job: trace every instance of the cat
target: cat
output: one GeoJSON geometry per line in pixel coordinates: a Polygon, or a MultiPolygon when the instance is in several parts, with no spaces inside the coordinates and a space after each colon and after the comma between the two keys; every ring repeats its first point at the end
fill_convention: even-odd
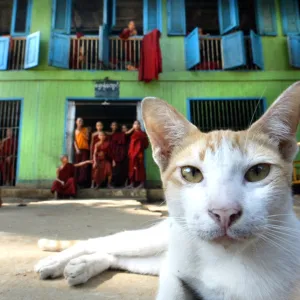
{"type": "MultiPolygon", "coordinates": [[[[159,167],[170,217],[150,228],[134,231],[126,231],[110,236],[76,242],[74,246],[42,260],[34,267],[42,279],[58,277],[64,275],[70,285],[80,284],[110,268],[160,276],[156,300],[191,300],[196,296],[206,300],[286,300],[299,299],[300,271],[300,224],[293,210],[293,200],[291,190],[292,164],[298,150],[295,136],[300,117],[300,81],[284,91],[261,118],[244,131],[234,132],[229,130],[202,133],[171,106],[162,100],[150,97],[145,98],[142,103],[142,112],[146,130],[152,146],[153,158],[159,167]]],[[[45,250],[56,250],[56,242],[41,240],[39,245],[45,250]]],[[[60,245],[67,248],[68,241],[60,245]]]]}

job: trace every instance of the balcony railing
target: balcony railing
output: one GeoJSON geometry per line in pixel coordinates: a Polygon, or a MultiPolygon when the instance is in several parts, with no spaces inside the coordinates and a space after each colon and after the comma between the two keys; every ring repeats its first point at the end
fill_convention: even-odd
{"type": "MultiPolygon", "coordinates": [[[[221,37],[205,36],[201,36],[200,43],[200,51],[201,63],[195,66],[192,70],[204,70],[208,71],[219,70],[223,70],[223,63],[222,52],[221,37]]],[[[237,68],[237,70],[260,70],[256,65],[251,62],[253,61],[252,54],[251,45],[251,41],[249,37],[245,37],[246,57],[247,64],[245,66],[237,68]]]]}
{"type": "Polygon", "coordinates": [[[83,37],[79,38],[73,37],[71,40],[70,63],[70,69],[79,70],[127,70],[132,71],[138,69],[140,58],[140,52],[142,37],[136,37],[130,38],[126,41],[122,40],[118,37],[110,37],[109,42],[110,52],[109,63],[106,67],[98,60],[99,54],[99,37],[83,37]]]}
{"type": "Polygon", "coordinates": [[[23,70],[24,68],[25,53],[26,45],[26,38],[21,37],[15,38],[15,37],[10,39],[10,46],[8,62],[8,70],[23,70]]]}

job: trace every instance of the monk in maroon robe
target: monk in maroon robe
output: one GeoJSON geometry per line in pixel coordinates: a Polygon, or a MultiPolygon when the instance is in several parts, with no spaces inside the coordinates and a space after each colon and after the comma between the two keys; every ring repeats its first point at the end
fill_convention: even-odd
{"type": "Polygon", "coordinates": [[[0,145],[0,173],[2,178],[3,184],[8,185],[12,185],[15,179],[15,170],[16,160],[17,144],[16,139],[13,135],[13,130],[9,127],[6,132],[6,138],[3,139],[0,145]]]}
{"type": "Polygon", "coordinates": [[[112,161],[112,186],[117,187],[124,186],[127,180],[128,174],[128,151],[126,134],[120,130],[117,122],[113,122],[111,125],[112,132],[111,130],[110,149],[110,154],[112,161]]]}
{"type": "Polygon", "coordinates": [[[148,148],[149,144],[148,139],[146,133],[141,130],[141,126],[139,121],[135,121],[132,129],[128,132],[133,131],[130,140],[128,156],[129,158],[129,177],[130,183],[129,188],[137,187],[138,188],[144,188],[144,183],[146,179],[146,173],[144,163],[144,151],[148,148]]]}
{"type": "Polygon", "coordinates": [[[95,146],[93,164],[93,180],[96,184],[96,188],[100,188],[104,182],[107,182],[108,187],[110,188],[111,186],[112,174],[112,170],[110,158],[110,144],[108,140],[107,142],[106,135],[103,131],[99,135],[99,141],[95,146]]]}
{"type": "Polygon", "coordinates": [[[55,196],[55,200],[59,197],[75,197],[76,195],[77,189],[75,175],[75,169],[92,163],[92,160],[83,162],[76,164],[69,163],[68,156],[64,154],[61,158],[61,165],[57,170],[57,177],[52,186],[51,191],[55,196]]]}

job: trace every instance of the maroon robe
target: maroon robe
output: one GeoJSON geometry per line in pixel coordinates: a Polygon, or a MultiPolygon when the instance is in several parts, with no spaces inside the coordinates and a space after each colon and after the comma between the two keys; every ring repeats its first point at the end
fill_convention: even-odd
{"type": "Polygon", "coordinates": [[[95,147],[96,155],[96,167],[93,167],[93,181],[97,184],[95,185],[99,186],[108,179],[108,177],[112,176],[112,172],[111,163],[109,157],[110,148],[110,144],[108,141],[104,141],[102,144],[98,145],[95,147]]]}
{"type": "Polygon", "coordinates": [[[96,133],[92,135],[91,146],[91,159],[93,159],[94,149],[95,151],[95,146],[97,143],[98,141],[99,143],[99,135],[100,134],[96,133]]]}
{"type": "Polygon", "coordinates": [[[113,167],[112,182],[114,186],[123,186],[125,183],[127,179],[128,175],[128,156],[127,158],[128,150],[128,146],[126,137],[125,133],[119,132],[114,132],[111,137],[110,146],[111,150],[110,151],[111,160],[115,162],[115,166],[113,167]]]}
{"type": "Polygon", "coordinates": [[[5,183],[7,182],[12,183],[15,179],[15,174],[16,156],[17,144],[15,138],[11,137],[12,138],[5,138],[0,146],[0,173],[4,184],[5,183]]]}
{"type": "Polygon", "coordinates": [[[129,175],[130,183],[143,182],[146,180],[146,173],[144,163],[144,151],[148,148],[149,144],[147,136],[145,132],[138,130],[140,131],[134,131],[134,132],[131,137],[130,142],[128,155],[129,159],[129,175]]]}
{"type": "Polygon", "coordinates": [[[60,197],[67,196],[75,196],[76,194],[76,187],[75,172],[75,168],[73,164],[69,163],[68,162],[65,166],[61,166],[58,171],[58,179],[64,182],[64,184],[56,180],[53,183],[51,190],[52,193],[57,192],[58,196],[62,196],[60,197]]]}

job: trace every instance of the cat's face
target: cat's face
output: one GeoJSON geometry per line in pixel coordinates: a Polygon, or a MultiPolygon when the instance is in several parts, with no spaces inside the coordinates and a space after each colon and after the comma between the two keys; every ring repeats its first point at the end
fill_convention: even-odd
{"type": "Polygon", "coordinates": [[[239,240],[248,239],[258,235],[264,231],[264,226],[279,214],[287,214],[290,209],[290,202],[286,201],[287,196],[290,192],[290,177],[292,173],[291,164],[283,160],[276,148],[269,144],[267,136],[263,135],[254,135],[250,132],[215,131],[207,134],[196,132],[185,138],[185,146],[174,151],[167,168],[162,175],[170,215],[177,222],[189,231],[192,236],[207,240],[214,240],[224,237],[239,240]],[[227,214],[228,220],[221,226],[211,212],[215,209],[226,212],[231,208],[235,209],[227,214]]]}
{"type": "Polygon", "coordinates": [[[300,83],[295,83],[278,98],[264,115],[246,131],[239,132],[225,131],[217,131],[206,134],[202,133],[171,106],[162,100],[155,98],[145,98],[142,104],[143,120],[152,145],[153,157],[160,169],[170,216],[176,222],[194,238],[210,241],[225,242],[247,241],[262,234],[269,223],[284,222],[284,217],[292,213],[291,183],[292,163],[298,149],[295,136],[300,118],[300,83]]]}

